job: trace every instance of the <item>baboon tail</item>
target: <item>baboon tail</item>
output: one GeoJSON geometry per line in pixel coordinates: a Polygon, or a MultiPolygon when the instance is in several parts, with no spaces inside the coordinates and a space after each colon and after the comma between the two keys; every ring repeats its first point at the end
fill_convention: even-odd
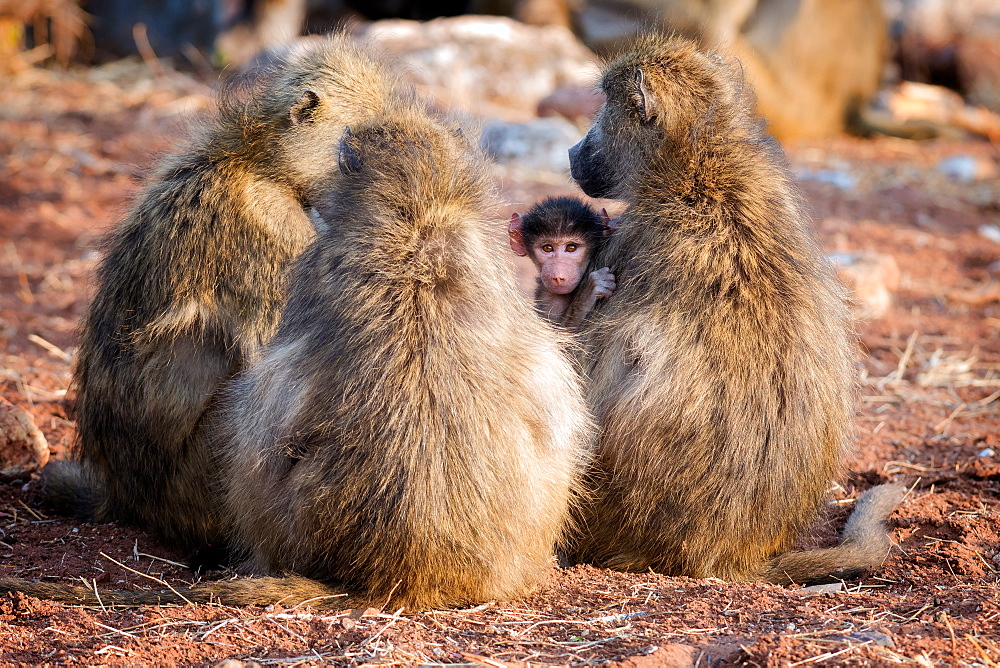
{"type": "Polygon", "coordinates": [[[834,582],[858,577],[866,571],[883,563],[891,546],[884,521],[900,503],[907,490],[900,484],[883,484],[869,489],[859,497],[842,533],[840,546],[832,548],[786,553],[773,558],[766,565],[761,580],[777,584],[817,584],[834,582]]]}
{"type": "Polygon", "coordinates": [[[41,470],[41,487],[44,503],[58,513],[88,521],[108,521],[112,518],[105,517],[106,499],[105,485],[98,474],[88,465],[78,461],[51,461],[41,470]]]}
{"type": "Polygon", "coordinates": [[[316,609],[339,609],[361,607],[363,603],[318,581],[296,576],[247,578],[207,582],[192,586],[150,591],[102,590],[76,585],[39,582],[16,578],[0,578],[0,593],[19,592],[29,596],[63,603],[99,607],[136,607],[146,605],[209,603],[234,606],[282,604],[288,606],[304,603],[316,609]]]}

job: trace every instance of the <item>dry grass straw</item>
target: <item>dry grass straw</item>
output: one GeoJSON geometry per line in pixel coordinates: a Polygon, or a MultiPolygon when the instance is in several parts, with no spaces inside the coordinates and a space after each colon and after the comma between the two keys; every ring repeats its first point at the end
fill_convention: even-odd
{"type": "MultiPolygon", "coordinates": [[[[189,605],[195,605],[164,580],[141,572],[125,565],[103,552],[99,552],[100,555],[124,569],[142,577],[147,578],[167,588],[183,600],[189,605]]],[[[100,598],[95,582],[95,594],[100,598]]]]}
{"type": "MultiPolygon", "coordinates": [[[[935,345],[930,353],[922,343],[930,343],[942,337],[923,336],[915,330],[907,339],[905,349],[897,351],[899,359],[896,369],[881,377],[866,377],[866,381],[876,389],[877,394],[862,396],[862,402],[884,404],[874,412],[883,412],[889,403],[930,403],[948,408],[949,413],[932,427],[938,438],[946,437],[954,421],[959,418],[970,419],[992,410],[991,405],[1000,398],[999,389],[980,399],[970,401],[959,396],[956,389],[973,387],[986,388],[1000,388],[1000,365],[979,362],[978,347],[969,352],[948,352],[935,345]],[[944,391],[942,396],[928,395],[927,390],[944,391]]],[[[881,429],[884,423],[877,426],[873,433],[881,429]]]]}

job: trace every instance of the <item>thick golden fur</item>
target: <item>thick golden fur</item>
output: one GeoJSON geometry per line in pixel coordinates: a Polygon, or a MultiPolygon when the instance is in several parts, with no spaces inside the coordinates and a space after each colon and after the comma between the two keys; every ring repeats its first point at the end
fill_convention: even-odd
{"type": "Polygon", "coordinates": [[[809,581],[832,573],[847,574],[881,562],[889,544],[879,524],[899,499],[898,488],[883,489],[880,503],[866,504],[850,535],[873,539],[860,546],[848,539],[841,548],[783,562],[771,560],[791,549],[798,534],[811,523],[848,446],[853,420],[854,342],[844,294],[819,249],[780,150],[754,117],[738,64],[698,50],[691,42],[657,35],[644,37],[607,67],[601,84],[608,98],[588,136],[570,151],[573,175],[589,196],[623,198],[628,205],[618,229],[591,266],[610,266],[619,281],[615,296],[598,305],[582,330],[589,403],[599,424],[596,503],[588,506],[576,556],[608,567],[731,580],[809,581]]]}
{"type": "Polygon", "coordinates": [[[127,216],[108,237],[95,296],[83,321],[75,379],[79,435],[78,460],[49,468],[45,487],[52,503],[96,521],[125,521],[148,529],[166,543],[184,550],[196,550],[221,542],[216,468],[200,428],[220,385],[250,363],[274,333],[286,293],[287,266],[316,235],[305,209],[318,179],[328,171],[344,127],[396,104],[401,88],[384,66],[342,36],[282,52],[223,92],[218,113],[179,154],[163,159],[127,216]]]}
{"type": "Polygon", "coordinates": [[[341,169],[327,196],[314,202],[330,227],[296,264],[290,297],[277,334],[260,361],[232,385],[219,412],[235,544],[255,572],[276,574],[291,572],[340,586],[355,596],[410,609],[460,605],[519,596],[535,585],[548,566],[568,521],[569,508],[589,452],[590,424],[577,378],[558,334],[538,319],[520,297],[485,213],[494,208],[488,170],[481,152],[459,131],[415,112],[355,126],[344,136],[341,169]]]}

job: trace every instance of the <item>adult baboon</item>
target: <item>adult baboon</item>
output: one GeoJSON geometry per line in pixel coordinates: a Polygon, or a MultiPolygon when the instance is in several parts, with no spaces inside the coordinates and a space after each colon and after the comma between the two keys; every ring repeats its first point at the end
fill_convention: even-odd
{"type": "Polygon", "coordinates": [[[414,112],[356,127],[345,135],[340,152],[341,177],[316,207],[332,228],[301,260],[279,333],[261,361],[234,386],[232,403],[222,413],[231,476],[229,505],[235,518],[236,545],[249,553],[255,571],[295,573],[346,584],[350,588],[412,608],[508,598],[526,590],[546,568],[563,527],[584,454],[589,424],[574,374],[555,337],[517,297],[514,281],[489,233],[485,212],[491,208],[489,176],[482,154],[461,134],[414,112]]]}
{"type": "Polygon", "coordinates": [[[861,505],[840,547],[831,550],[788,554],[796,537],[811,522],[847,447],[853,418],[854,346],[844,294],[818,247],[778,145],[762,131],[736,64],[700,50],[691,41],[647,35],[607,67],[601,85],[608,99],[587,136],[570,150],[572,174],[589,196],[623,198],[628,204],[619,227],[591,267],[611,266],[619,283],[614,298],[600,302],[582,329],[589,403],[600,426],[595,470],[600,480],[595,504],[588,506],[576,556],[608,567],[731,580],[808,581],[832,574],[843,576],[882,562],[889,543],[879,524],[900,499],[898,487],[881,487],[861,505]]]}
{"type": "MultiPolygon", "coordinates": [[[[181,592],[189,600],[242,604],[302,600],[345,593],[352,597],[313,601],[316,605],[341,606],[378,603],[417,609],[513,598],[534,586],[551,563],[554,550],[567,526],[570,506],[588,457],[591,428],[577,377],[556,331],[538,318],[520,297],[485,213],[494,207],[483,154],[459,132],[416,111],[359,124],[345,134],[340,153],[341,176],[331,179],[329,195],[314,201],[329,227],[298,261],[279,330],[258,361],[228,386],[212,424],[218,425],[235,546],[256,573],[308,576],[208,583],[181,592]]],[[[84,588],[2,579],[0,588],[66,601],[97,602],[96,596],[84,588]]],[[[170,592],[102,592],[104,604],[134,604],[183,600],[170,592]]]]}
{"type": "Polygon", "coordinates": [[[286,295],[286,267],[315,235],[306,209],[317,181],[329,171],[344,126],[399,104],[406,94],[392,73],[342,35],[275,54],[270,61],[221,93],[218,112],[182,152],[161,162],[126,218],[110,234],[98,276],[98,288],[82,324],[78,363],[75,372],[79,439],[77,460],[47,469],[46,489],[50,502],[90,520],[127,522],[148,529],[168,545],[191,551],[219,544],[217,468],[200,432],[203,417],[223,382],[254,359],[273,334],[286,295]]]}

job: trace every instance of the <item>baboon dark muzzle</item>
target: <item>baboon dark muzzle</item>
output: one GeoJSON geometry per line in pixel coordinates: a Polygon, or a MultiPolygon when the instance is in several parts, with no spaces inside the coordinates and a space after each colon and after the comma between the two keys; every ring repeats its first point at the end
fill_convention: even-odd
{"type": "Polygon", "coordinates": [[[593,128],[584,138],[568,150],[571,175],[586,195],[597,198],[610,197],[613,190],[614,185],[607,175],[609,171],[599,160],[600,152],[594,149],[596,143],[592,140],[593,128]]]}

